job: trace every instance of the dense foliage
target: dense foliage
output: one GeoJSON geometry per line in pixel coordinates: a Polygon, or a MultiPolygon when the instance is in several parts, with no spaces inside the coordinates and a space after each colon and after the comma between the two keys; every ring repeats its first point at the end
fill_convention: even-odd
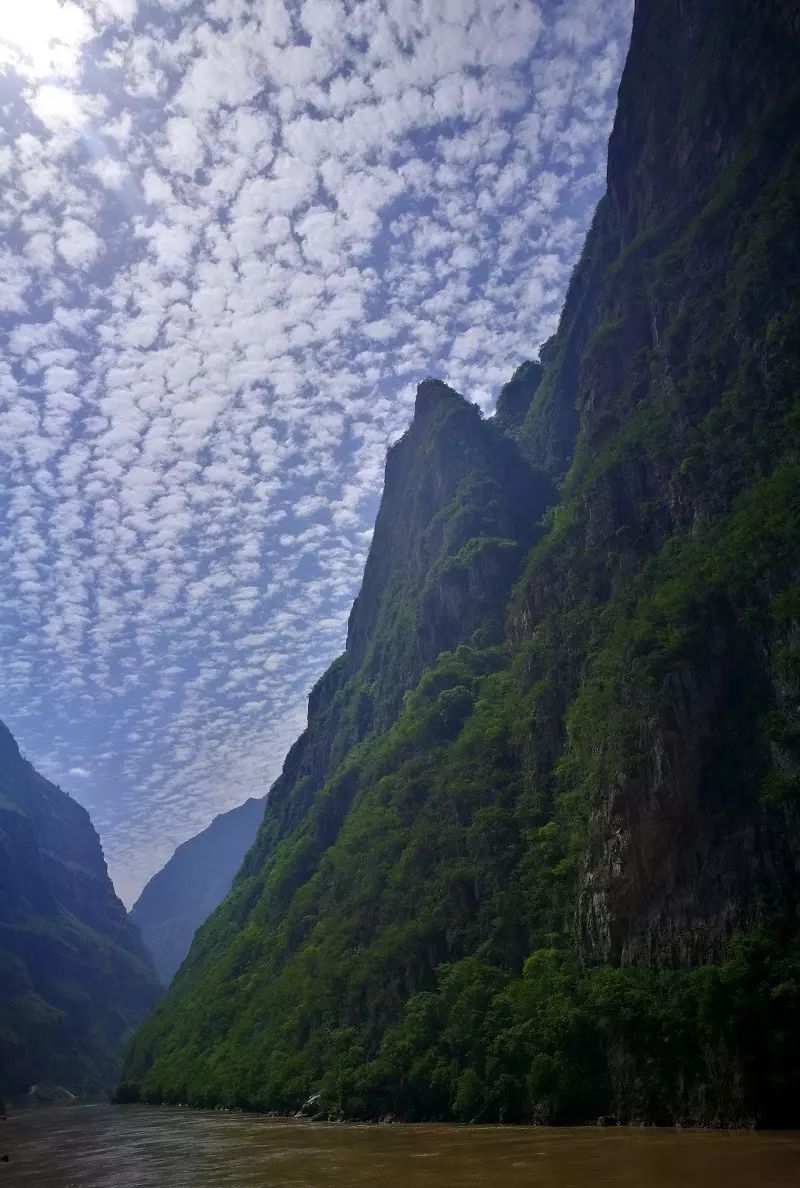
{"type": "MultiPolygon", "coordinates": [[[[799,34],[788,5],[715,0],[676,16],[672,0],[639,6],[611,149],[608,186],[575,274],[557,336],[542,352],[542,365],[516,372],[479,456],[456,455],[471,528],[456,545],[424,551],[432,520],[411,514],[403,522],[404,557],[424,560],[399,600],[396,573],[373,562],[353,615],[364,627],[359,655],[380,657],[380,666],[358,668],[368,702],[389,673],[397,702],[326,752],[315,783],[300,779],[290,763],[259,839],[229,897],[201,931],[169,995],[136,1035],[120,1097],[293,1110],[315,1090],[333,1115],[578,1122],[602,1114],[643,1121],[797,1123],[800,1097],[800,802],[800,103],[792,64],[799,34]],[[527,510],[527,526],[503,502],[503,479],[519,454],[531,466],[530,497],[517,479],[513,507],[527,510]],[[486,554],[515,556],[498,582],[477,561],[486,554]],[[474,520],[490,490],[499,502],[492,527],[474,520]],[[446,575],[465,567],[470,580],[449,588],[446,575]],[[402,660],[426,639],[425,664],[402,660]],[[559,490],[554,501],[538,476],[544,469],[559,490]]],[[[420,418],[410,432],[437,458],[433,474],[455,466],[451,440],[420,418]]],[[[389,470],[372,557],[393,556],[394,475],[389,470]]],[[[336,697],[329,686],[312,694],[311,717],[336,697]]],[[[455,407],[449,397],[436,414],[445,423],[455,407]]],[[[425,450],[413,455],[419,487],[425,450]]]]}

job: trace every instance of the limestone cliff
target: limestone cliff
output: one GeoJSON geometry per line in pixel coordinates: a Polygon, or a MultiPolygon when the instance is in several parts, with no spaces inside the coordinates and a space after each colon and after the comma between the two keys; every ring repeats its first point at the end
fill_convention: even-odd
{"type": "Polygon", "coordinates": [[[570,527],[550,539],[546,563],[533,563],[512,612],[512,636],[529,637],[546,616],[574,599],[584,602],[587,636],[562,702],[584,685],[576,709],[592,709],[585,660],[591,654],[593,679],[608,681],[605,709],[592,722],[593,738],[578,741],[618,759],[591,770],[592,824],[577,921],[587,959],[685,963],[721,958],[727,937],[762,915],[766,904],[794,902],[800,845],[794,801],[765,801],[758,791],[775,763],[788,773],[789,752],[777,752],[762,719],[779,711],[776,667],[793,628],[774,608],[799,574],[791,482],[796,461],[798,194],[797,94],[791,95],[800,28],[795,4],[777,2],[688,5],[676,2],[638,5],[609,154],[608,190],[588,239],[543,382],[517,436],[530,456],[564,478],[561,521],[570,527]],[[618,617],[642,615],[642,639],[623,642],[618,617]],[[785,521],[758,527],[748,520],[763,513],[785,521]],[[590,612],[600,606],[617,639],[590,612]]]}

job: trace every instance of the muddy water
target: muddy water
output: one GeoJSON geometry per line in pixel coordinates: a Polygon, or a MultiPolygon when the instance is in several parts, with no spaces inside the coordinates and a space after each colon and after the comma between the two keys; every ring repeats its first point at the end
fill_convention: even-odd
{"type": "Polygon", "coordinates": [[[604,1188],[800,1188],[800,1133],[716,1133],[620,1129],[461,1128],[445,1126],[352,1126],[270,1121],[259,1117],[134,1107],[84,1106],[18,1113],[0,1127],[0,1152],[8,1151],[11,1162],[0,1165],[0,1188],[150,1188],[312,1188],[373,1186],[383,1188],[604,1188]]]}

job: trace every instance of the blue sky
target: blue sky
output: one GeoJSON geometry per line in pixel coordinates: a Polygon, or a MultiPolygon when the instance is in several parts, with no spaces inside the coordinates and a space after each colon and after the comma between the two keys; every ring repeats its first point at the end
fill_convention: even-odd
{"type": "Polygon", "coordinates": [[[0,713],[35,764],[91,810],[118,890],[128,902],[180,842],[250,795],[264,793],[305,720],[306,692],[342,646],[374,521],[386,447],[409,423],[415,384],[428,373],[441,376],[488,412],[502,383],[550,335],[604,179],[606,142],[630,27],[632,0],[304,0],[25,0],[0,16],[0,510],[0,713]]]}

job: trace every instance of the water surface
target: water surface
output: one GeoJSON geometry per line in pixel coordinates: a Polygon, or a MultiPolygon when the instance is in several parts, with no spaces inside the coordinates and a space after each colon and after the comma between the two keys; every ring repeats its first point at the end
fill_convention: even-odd
{"type": "Polygon", "coordinates": [[[800,1184],[800,1133],[695,1132],[670,1130],[476,1127],[383,1125],[367,1126],[276,1121],[254,1116],[141,1107],[79,1106],[19,1112],[0,1127],[0,1151],[8,1151],[12,1162],[0,1166],[0,1188],[150,1188],[360,1188],[474,1188],[604,1188],[798,1188],[800,1184]]]}

